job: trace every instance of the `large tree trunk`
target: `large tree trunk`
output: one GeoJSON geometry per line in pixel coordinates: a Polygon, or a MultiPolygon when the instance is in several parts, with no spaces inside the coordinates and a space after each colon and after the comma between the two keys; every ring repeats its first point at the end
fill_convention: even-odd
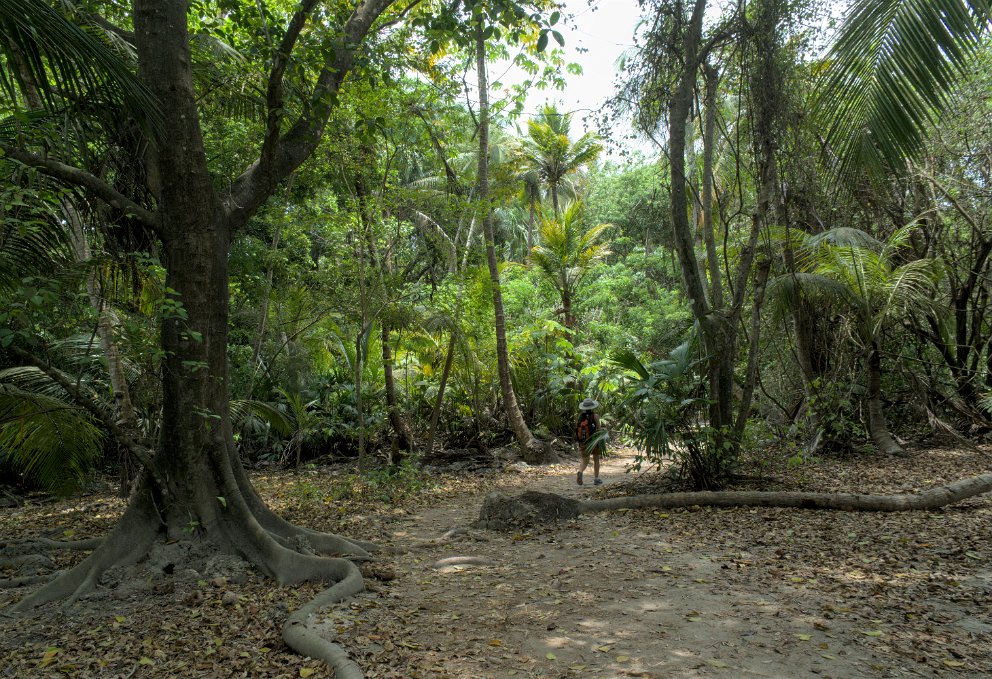
{"type": "Polygon", "coordinates": [[[485,46],[482,29],[479,25],[476,29],[476,51],[480,104],[478,176],[480,202],[484,211],[483,224],[486,242],[487,261],[490,274],[494,308],[498,371],[503,400],[511,429],[521,449],[525,461],[534,464],[553,461],[551,447],[537,440],[531,433],[518,404],[511,380],[506,332],[498,266],[495,250],[492,209],[489,203],[488,157],[489,153],[489,109],[485,46]]]}
{"type": "Polygon", "coordinates": [[[361,574],[350,560],[319,557],[292,549],[303,538],[318,553],[368,558],[367,545],[291,526],[265,507],[247,479],[234,446],[228,402],[229,381],[227,363],[228,303],[228,254],[234,226],[242,226],[282,181],[314,151],[340,86],[370,25],[392,0],[364,0],[335,37],[335,48],[316,80],[312,107],[287,129],[282,123],[281,80],[286,61],[317,2],[304,0],[287,29],[269,75],[267,131],[259,159],[237,181],[224,186],[225,199],[219,198],[208,170],[192,76],[185,2],[170,0],[135,0],[133,18],[140,77],[160,103],[163,127],[150,153],[154,174],[162,179],[155,213],[126,201],[97,179],[78,170],[70,175],[57,165],[32,157],[35,165],[93,188],[108,202],[127,205],[141,219],[155,227],[162,242],[168,287],[176,291],[177,307],[162,321],[163,377],[162,434],[154,458],[146,456],[148,471],[116,528],[84,562],[18,603],[17,610],[77,595],[95,586],[106,567],[139,561],[156,540],[192,540],[212,551],[239,555],[282,584],[321,579],[336,584],[287,620],[283,636],[291,647],[332,664],[336,676],[354,679],[362,675],[337,646],[319,637],[307,627],[306,616],[316,608],[351,594],[362,587],[361,574]]]}

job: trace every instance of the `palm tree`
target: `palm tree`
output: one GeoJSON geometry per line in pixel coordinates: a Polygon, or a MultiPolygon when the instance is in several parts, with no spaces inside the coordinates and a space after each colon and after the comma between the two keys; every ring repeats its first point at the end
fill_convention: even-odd
{"type": "Polygon", "coordinates": [[[956,79],[970,62],[992,22],[992,0],[856,0],[846,18],[828,59],[827,79],[817,98],[830,121],[827,140],[839,155],[843,173],[860,168],[878,173],[887,166],[901,167],[905,157],[919,150],[930,126],[942,109],[956,79]]]}
{"type": "Polygon", "coordinates": [[[503,403],[511,429],[527,463],[544,463],[553,461],[550,446],[542,443],[531,432],[520,408],[511,380],[509,354],[506,336],[506,326],[498,264],[495,252],[493,210],[489,203],[490,188],[489,175],[489,156],[491,151],[489,142],[490,120],[487,66],[484,31],[480,24],[475,27],[476,39],[476,63],[479,87],[479,123],[478,134],[479,144],[477,180],[478,196],[483,212],[481,216],[486,242],[486,256],[492,289],[497,351],[497,364],[503,403]]]}
{"type": "Polygon", "coordinates": [[[577,289],[594,264],[600,261],[610,253],[605,237],[610,224],[599,224],[590,228],[585,228],[582,202],[574,201],[559,215],[542,215],[540,227],[540,243],[531,250],[531,260],[560,294],[562,305],[560,309],[566,328],[574,328],[576,319],[573,310],[573,303],[577,289]]]}
{"type": "Polygon", "coordinates": [[[538,116],[528,122],[528,134],[522,141],[522,152],[525,162],[538,177],[550,195],[555,214],[560,213],[559,192],[566,188],[568,180],[582,168],[596,160],[603,148],[595,134],[587,133],[574,142],[570,141],[571,114],[559,112],[555,106],[549,104],[545,106],[538,116]]]}
{"type": "Polygon", "coordinates": [[[897,231],[884,243],[879,243],[863,232],[855,229],[835,229],[807,238],[800,262],[804,271],[782,275],[769,283],[768,296],[776,302],[779,316],[787,304],[794,303],[802,295],[819,298],[828,304],[837,305],[850,325],[852,342],[862,351],[866,372],[869,434],[880,452],[887,454],[902,454],[903,450],[890,434],[882,403],[882,336],[886,327],[905,318],[907,311],[915,309],[931,313],[939,274],[937,263],[929,259],[915,260],[896,266],[897,254],[908,241],[915,225],[911,224],[897,231]]]}

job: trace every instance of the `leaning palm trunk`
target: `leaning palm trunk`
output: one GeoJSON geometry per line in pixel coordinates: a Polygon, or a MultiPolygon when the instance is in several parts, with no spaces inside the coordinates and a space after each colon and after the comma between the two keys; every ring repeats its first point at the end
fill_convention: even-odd
{"type": "Polygon", "coordinates": [[[881,397],[881,356],[877,344],[873,344],[867,361],[868,383],[868,407],[869,421],[868,425],[869,433],[879,452],[888,455],[902,455],[906,452],[894,439],[890,433],[885,415],[881,397]]]}
{"type": "Polygon", "coordinates": [[[485,235],[487,260],[491,282],[494,308],[498,371],[502,395],[510,427],[527,463],[543,463],[551,461],[550,447],[544,445],[532,435],[519,407],[511,380],[504,315],[498,267],[495,252],[492,210],[489,204],[488,154],[489,150],[489,108],[486,66],[485,43],[481,26],[476,28],[476,50],[480,103],[478,178],[479,186],[479,198],[484,210],[483,224],[485,235]]]}

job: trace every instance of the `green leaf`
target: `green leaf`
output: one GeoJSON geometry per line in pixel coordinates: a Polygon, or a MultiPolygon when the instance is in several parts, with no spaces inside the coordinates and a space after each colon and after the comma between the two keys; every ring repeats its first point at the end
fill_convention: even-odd
{"type": "Polygon", "coordinates": [[[544,52],[548,44],[549,39],[546,31],[542,31],[538,39],[536,48],[538,52],[544,52]]]}

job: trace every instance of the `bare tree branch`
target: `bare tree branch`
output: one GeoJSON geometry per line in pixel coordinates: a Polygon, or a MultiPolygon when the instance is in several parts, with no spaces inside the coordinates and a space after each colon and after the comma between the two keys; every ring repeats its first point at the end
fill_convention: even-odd
{"type": "Polygon", "coordinates": [[[154,212],[148,210],[124,195],[96,176],[82,169],[11,146],[0,144],[0,150],[9,157],[31,167],[38,169],[48,175],[68,183],[85,189],[112,207],[123,211],[136,217],[145,224],[153,228],[158,227],[158,220],[154,212]]]}
{"type": "Polygon", "coordinates": [[[133,45],[135,41],[135,36],[133,32],[127,31],[117,26],[98,14],[94,13],[86,13],[84,16],[86,21],[91,23],[105,31],[113,34],[129,44],[133,45]]]}
{"type": "MultiPolygon", "coordinates": [[[[331,58],[325,63],[316,81],[307,109],[285,134],[271,142],[267,139],[263,154],[234,181],[224,202],[232,228],[240,228],[263,203],[279,183],[303,163],[318,145],[333,106],[333,101],[354,63],[356,53],[375,20],[396,0],[362,0],[348,19],[334,45],[331,58]]],[[[275,71],[275,64],[271,76],[282,78],[282,73],[275,71]]],[[[288,44],[296,44],[294,36],[288,44]]],[[[294,21],[301,15],[298,11],[294,21]]],[[[268,130],[272,135],[278,131],[268,130]]]]}
{"type": "Polygon", "coordinates": [[[279,139],[280,124],[284,116],[282,83],[289,60],[300,34],[318,0],[302,0],[298,9],[292,18],[281,43],[273,57],[273,63],[269,74],[266,99],[267,103],[267,128],[260,155],[259,166],[269,165],[273,162],[279,139]]]}

